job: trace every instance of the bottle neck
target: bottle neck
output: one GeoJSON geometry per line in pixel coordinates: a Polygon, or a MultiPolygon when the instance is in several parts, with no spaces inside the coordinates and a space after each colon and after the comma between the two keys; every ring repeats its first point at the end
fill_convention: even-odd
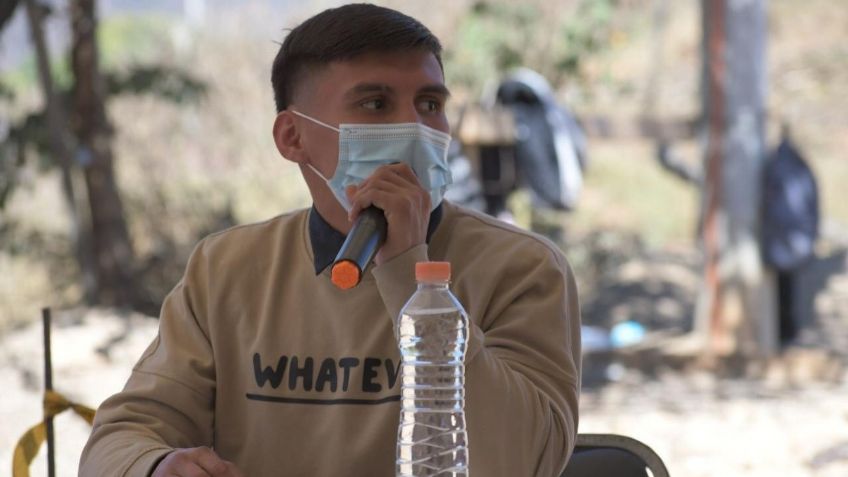
{"type": "Polygon", "coordinates": [[[442,289],[447,290],[448,288],[449,282],[445,281],[420,281],[416,283],[419,290],[427,289],[428,290],[438,290],[442,289]]]}

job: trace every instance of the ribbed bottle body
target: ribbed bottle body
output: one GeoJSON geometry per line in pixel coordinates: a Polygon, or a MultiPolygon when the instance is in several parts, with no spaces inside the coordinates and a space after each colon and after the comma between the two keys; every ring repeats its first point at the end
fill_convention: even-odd
{"type": "Polygon", "coordinates": [[[445,284],[420,284],[417,291],[402,310],[398,325],[398,341],[402,358],[401,373],[402,394],[397,457],[397,475],[405,477],[438,476],[468,476],[468,453],[464,409],[464,362],[468,336],[468,319],[461,305],[451,293],[445,284]]]}

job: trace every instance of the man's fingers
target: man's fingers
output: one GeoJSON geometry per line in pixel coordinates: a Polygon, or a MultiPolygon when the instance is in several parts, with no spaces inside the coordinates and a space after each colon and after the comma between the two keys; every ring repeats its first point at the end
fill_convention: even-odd
{"type": "Polygon", "coordinates": [[[196,453],[194,455],[196,463],[212,477],[230,477],[231,475],[227,462],[220,458],[214,451],[207,447],[202,447],[197,449],[196,453]]]}
{"type": "Polygon", "coordinates": [[[218,477],[213,474],[211,474],[203,469],[198,463],[191,461],[187,461],[176,471],[176,475],[183,477],[218,477]]]}
{"type": "Polygon", "coordinates": [[[240,470],[232,463],[222,459],[211,449],[207,447],[199,447],[195,448],[178,449],[166,456],[155,469],[152,477],[169,477],[173,476],[186,477],[244,477],[240,470]]]}
{"type": "Polygon", "coordinates": [[[178,449],[167,456],[156,468],[153,477],[169,477],[173,476],[186,477],[213,477],[201,467],[197,461],[197,456],[192,452],[196,449],[178,449]]]}
{"type": "Polygon", "coordinates": [[[412,213],[416,210],[423,209],[425,200],[427,198],[418,193],[409,193],[408,189],[401,188],[395,185],[387,183],[375,184],[368,188],[362,189],[355,195],[352,204],[352,208],[348,218],[354,221],[362,210],[372,205],[383,210],[387,215],[396,212],[402,212],[412,213]]]}
{"type": "Polygon", "coordinates": [[[359,189],[375,182],[388,181],[403,187],[409,187],[422,188],[420,182],[412,169],[408,164],[402,163],[397,163],[380,166],[371,175],[358,185],[359,189]]]}
{"type": "Polygon", "coordinates": [[[410,201],[423,209],[425,205],[429,212],[429,194],[423,188],[409,165],[404,163],[397,164],[385,165],[376,170],[373,174],[357,186],[349,186],[346,191],[352,206],[349,216],[349,220],[354,221],[363,209],[373,205],[385,210],[387,206],[385,203],[379,203],[374,191],[381,191],[414,198],[410,201]]]}
{"type": "Polygon", "coordinates": [[[351,185],[346,186],[345,191],[346,194],[349,201],[352,201],[353,197],[361,185],[361,183],[359,186],[351,184],[351,185]]]}
{"type": "Polygon", "coordinates": [[[422,188],[421,183],[419,178],[413,170],[408,164],[403,164],[404,167],[398,169],[398,173],[401,177],[405,179],[409,182],[422,188]]]}
{"type": "Polygon", "coordinates": [[[362,210],[372,205],[383,210],[388,224],[388,229],[385,243],[376,256],[375,262],[379,265],[414,246],[425,242],[431,204],[430,194],[421,185],[411,168],[406,164],[395,164],[381,167],[358,186],[355,191],[346,189],[351,205],[351,209],[348,217],[350,221],[356,220],[362,210]]]}
{"type": "Polygon", "coordinates": [[[225,461],[226,465],[227,465],[229,474],[227,474],[228,476],[233,477],[245,477],[243,473],[231,462],[227,461],[225,461]]]}
{"type": "Polygon", "coordinates": [[[361,212],[361,211],[370,206],[374,205],[384,210],[385,212],[385,207],[379,205],[375,202],[376,198],[376,195],[379,191],[373,187],[368,189],[360,189],[351,200],[352,207],[348,217],[350,221],[355,221],[361,212]]]}
{"type": "Polygon", "coordinates": [[[349,216],[349,220],[353,221],[357,218],[360,212],[372,205],[382,209],[386,210],[384,201],[377,202],[377,193],[382,197],[383,193],[390,194],[404,194],[404,189],[391,183],[384,181],[371,182],[368,186],[361,185],[353,194],[349,195],[349,199],[352,206],[349,216]]]}
{"type": "Polygon", "coordinates": [[[384,166],[375,171],[375,176],[382,171],[388,180],[397,180],[398,178],[411,185],[421,187],[420,181],[411,167],[405,163],[398,163],[384,166]]]}

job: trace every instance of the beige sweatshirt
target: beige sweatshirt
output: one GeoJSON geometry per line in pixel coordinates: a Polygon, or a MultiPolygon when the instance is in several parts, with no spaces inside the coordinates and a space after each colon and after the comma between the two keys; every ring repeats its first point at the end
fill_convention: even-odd
{"type": "Polygon", "coordinates": [[[97,411],[94,428],[81,457],[80,476],[147,476],[162,457],[174,448],[210,446],[223,458],[232,461],[248,476],[394,476],[399,410],[399,354],[392,327],[404,303],[415,290],[414,263],[428,259],[452,262],[452,290],[467,310],[471,324],[466,362],[466,414],[471,477],[559,476],[573,447],[577,428],[580,353],[579,344],[579,312],[575,282],[563,255],[547,240],[446,202],[444,216],[428,245],[420,245],[378,267],[370,268],[361,284],[348,292],[331,285],[327,271],[316,277],[308,231],[308,210],[301,210],[260,223],[236,227],[207,237],[196,247],[183,278],[163,303],[158,336],[142,356],[123,391],[106,400],[97,411]]]}

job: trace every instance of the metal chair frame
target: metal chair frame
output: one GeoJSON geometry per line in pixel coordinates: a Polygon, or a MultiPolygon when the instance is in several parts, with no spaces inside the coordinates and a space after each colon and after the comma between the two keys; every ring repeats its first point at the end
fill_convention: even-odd
{"type": "Polygon", "coordinates": [[[626,436],[614,434],[603,434],[585,433],[583,434],[578,434],[575,449],[615,449],[627,452],[639,458],[650,472],[653,477],[669,477],[669,473],[664,463],[657,453],[647,445],[636,439],[626,436]]]}

